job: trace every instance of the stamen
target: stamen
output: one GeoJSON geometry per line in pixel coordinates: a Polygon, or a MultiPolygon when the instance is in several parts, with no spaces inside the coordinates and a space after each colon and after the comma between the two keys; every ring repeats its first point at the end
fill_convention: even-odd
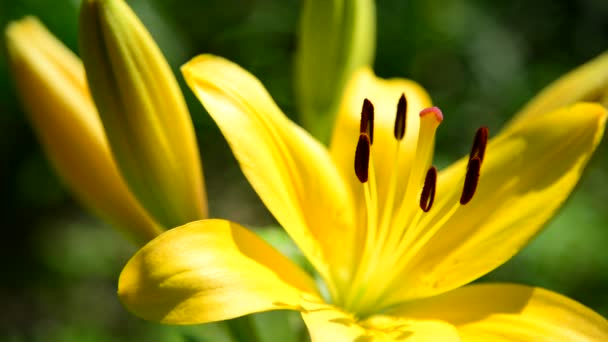
{"type": "Polygon", "coordinates": [[[474,157],[478,157],[482,163],[485,155],[485,151],[488,139],[488,128],[482,125],[477,131],[475,136],[474,141],[470,154],[469,159],[473,159],[474,157]]]}
{"type": "Polygon", "coordinates": [[[427,171],[426,175],[421,195],[420,200],[420,207],[424,212],[428,212],[431,208],[433,204],[435,196],[437,176],[437,169],[433,166],[427,171]]]}
{"type": "Polygon", "coordinates": [[[364,133],[369,136],[370,144],[373,144],[374,119],[374,107],[372,103],[366,98],[364,100],[361,114],[360,129],[360,133],[364,133]]]}
{"type": "Polygon", "coordinates": [[[405,133],[406,127],[407,100],[403,92],[398,102],[395,122],[394,131],[394,135],[397,140],[400,141],[403,139],[405,133]]]}
{"type": "Polygon", "coordinates": [[[463,188],[462,194],[460,200],[460,205],[465,205],[472,199],[477,187],[479,179],[481,163],[481,159],[477,156],[475,156],[469,160],[467,167],[467,171],[463,188]]]}
{"type": "Polygon", "coordinates": [[[358,178],[361,183],[366,183],[368,180],[369,167],[370,153],[370,144],[371,146],[370,137],[365,133],[361,133],[356,147],[355,160],[354,164],[355,172],[358,178]]]}

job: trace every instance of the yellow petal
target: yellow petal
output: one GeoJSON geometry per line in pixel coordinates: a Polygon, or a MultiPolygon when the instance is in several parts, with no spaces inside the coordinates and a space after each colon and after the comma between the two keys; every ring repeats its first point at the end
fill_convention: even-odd
{"type": "Polygon", "coordinates": [[[603,107],[596,104],[582,103],[528,119],[526,123],[499,135],[489,143],[481,171],[478,188],[471,202],[461,207],[459,203],[466,167],[467,157],[461,160],[440,173],[437,189],[436,204],[421,221],[423,234],[410,249],[413,254],[402,274],[403,279],[398,284],[409,284],[396,289],[396,295],[402,299],[428,296],[444,292],[470,282],[499,266],[525,246],[554,214],[571,192],[603,134],[607,113],[603,107]]]}
{"type": "Polygon", "coordinates": [[[353,212],[350,193],[334,165],[327,150],[302,129],[286,118],[257,79],[238,66],[222,58],[203,54],[183,66],[182,71],[188,84],[201,101],[221,130],[240,164],[242,171],[267,207],[325,279],[332,286],[328,265],[332,264],[333,277],[338,277],[349,269],[352,240],[353,212]],[[341,248],[335,248],[336,241],[341,241],[341,248]]]}
{"type": "Polygon", "coordinates": [[[50,33],[37,19],[30,17],[10,24],[6,30],[9,58],[19,93],[30,121],[50,160],[62,179],[85,205],[116,226],[121,228],[134,240],[139,243],[144,243],[158,235],[162,231],[134,198],[119,173],[109,149],[104,131],[89,93],[82,65],[79,59],[50,33]]]}
{"type": "Polygon", "coordinates": [[[607,51],[594,59],[564,75],[549,85],[525,105],[523,109],[510,121],[509,127],[522,123],[528,118],[555,110],[559,108],[573,104],[580,101],[603,101],[604,105],[608,104],[608,68],[608,53],[607,51]]]}
{"type": "Polygon", "coordinates": [[[572,341],[608,341],[608,321],[588,308],[566,297],[544,289],[512,284],[478,284],[464,287],[439,296],[412,302],[396,310],[395,314],[405,317],[419,319],[436,319],[446,321],[456,326],[464,341],[572,341]]]}
{"type": "Polygon", "coordinates": [[[313,342],[323,342],[327,341],[338,342],[366,342],[393,341],[432,342],[439,341],[443,342],[460,341],[457,330],[450,324],[438,320],[414,319],[383,315],[373,316],[363,320],[359,320],[331,305],[309,303],[304,305],[305,310],[301,313],[306,324],[313,342]]]}
{"type": "Polygon", "coordinates": [[[395,198],[403,198],[408,181],[409,172],[412,167],[411,161],[416,150],[420,120],[419,114],[422,109],[431,106],[430,98],[423,88],[414,82],[403,79],[381,79],[376,77],[370,69],[365,68],[358,71],[347,85],[337,119],[330,147],[331,153],[343,176],[348,182],[354,195],[359,212],[365,213],[363,189],[355,174],[353,166],[356,146],[358,139],[362,105],[365,98],[369,99],[375,107],[372,152],[377,183],[378,199],[378,211],[382,213],[390,186],[390,176],[394,169],[397,141],[394,137],[394,126],[398,101],[401,95],[405,94],[407,101],[407,119],[405,136],[401,143],[399,154],[398,179],[396,183],[395,198]]]}
{"type": "Polygon", "coordinates": [[[174,324],[193,324],[224,320],[256,312],[280,309],[299,309],[302,295],[315,296],[314,281],[297,266],[247,229],[225,220],[201,220],[167,231],[138,251],[127,264],[120,275],[118,294],[124,305],[136,315],[144,319],[174,324]]]}
{"type": "Polygon", "coordinates": [[[122,174],[134,194],[151,215],[166,227],[175,227],[191,221],[207,218],[207,207],[199,153],[191,120],[185,101],[174,75],[158,47],[146,29],[126,3],[122,0],[87,0],[82,3],[80,18],[80,51],[84,62],[91,91],[107,134],[112,150],[122,174]]]}

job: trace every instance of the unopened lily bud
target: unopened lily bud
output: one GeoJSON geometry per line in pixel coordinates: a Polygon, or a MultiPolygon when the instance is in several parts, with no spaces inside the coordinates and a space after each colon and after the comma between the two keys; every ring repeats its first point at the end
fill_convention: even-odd
{"type": "Polygon", "coordinates": [[[207,216],[206,199],[199,154],[191,119],[179,86],[167,62],[149,33],[128,5],[123,0],[87,0],[82,3],[80,18],[80,51],[85,66],[87,78],[113,153],[117,161],[118,167],[133,193],[151,215],[165,227],[175,227],[207,216]]]}
{"type": "Polygon", "coordinates": [[[81,202],[115,226],[119,227],[134,241],[142,244],[160,234],[161,230],[156,222],[150,217],[133,196],[119,173],[110,151],[105,134],[87,87],[83,66],[78,58],[49,32],[37,19],[30,17],[10,24],[6,30],[9,62],[16,82],[17,89],[29,118],[30,122],[48,157],[59,175],[81,202]]]}
{"type": "Polygon", "coordinates": [[[375,52],[375,5],[373,0],[304,0],[301,14],[296,59],[296,70],[295,87],[302,125],[322,142],[328,141],[345,85],[354,71],[363,66],[371,66],[375,52]]]}
{"type": "Polygon", "coordinates": [[[548,112],[581,101],[598,102],[608,107],[608,52],[604,52],[603,54],[564,75],[552,83],[526,104],[522,110],[511,120],[511,126],[523,119],[532,116],[548,112]]]}

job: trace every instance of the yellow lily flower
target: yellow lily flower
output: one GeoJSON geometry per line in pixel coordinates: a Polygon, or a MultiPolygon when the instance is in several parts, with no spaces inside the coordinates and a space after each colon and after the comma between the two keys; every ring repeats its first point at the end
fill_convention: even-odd
{"type": "Polygon", "coordinates": [[[133,195],[120,174],[108,144],[106,136],[96,108],[90,95],[83,66],[78,57],[59,41],[35,17],[27,17],[8,25],[6,32],[9,62],[23,103],[31,124],[55,170],[80,201],[114,226],[118,227],[136,243],[142,244],[152,239],[162,232],[160,225],[147,213],[133,195]]]}
{"type": "Polygon", "coordinates": [[[356,73],[345,94],[329,150],[285,116],[256,78],[228,60],[203,54],[181,68],[188,83],[223,132],[252,187],[317,270],[319,278],[313,278],[250,231],[226,220],[201,220],[167,231],[141,249],[126,265],[120,277],[118,293],[126,307],[141,318],[172,324],[195,324],[229,319],[256,312],[280,309],[300,310],[313,341],[461,341],[608,340],[608,321],[586,307],[551,291],[522,285],[504,284],[465,285],[503,264],[537,234],[571,192],[603,134],[607,113],[599,104],[579,103],[530,117],[487,141],[487,129],[481,128],[475,137],[471,154],[438,173],[432,165],[435,131],[444,117],[439,109],[431,106],[429,95],[416,83],[402,79],[378,80],[369,69],[356,73]]]}

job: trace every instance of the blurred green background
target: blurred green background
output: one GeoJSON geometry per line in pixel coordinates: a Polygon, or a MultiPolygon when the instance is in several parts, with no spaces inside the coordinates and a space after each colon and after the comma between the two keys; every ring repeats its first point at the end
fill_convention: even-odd
{"type": "MultiPolygon", "coordinates": [[[[378,5],[378,41],[375,71],[383,77],[411,77],[426,87],[447,116],[438,133],[436,163],[441,166],[467,152],[476,127],[487,125],[493,133],[527,100],[556,77],[608,49],[608,2],[603,0],[469,1],[379,0],[378,5]]],[[[203,333],[198,327],[182,328],[163,327],[134,318],[121,307],[115,295],[116,281],[120,270],[134,250],[119,234],[85,212],[62,186],[48,164],[20,108],[7,65],[3,36],[0,53],[0,188],[2,192],[0,254],[0,341],[167,341],[193,340],[211,332],[211,340],[220,339],[211,325],[203,333]]],[[[192,56],[205,52],[222,55],[242,65],[260,78],[284,111],[296,119],[292,90],[292,65],[300,0],[264,0],[152,1],[128,1],[152,33],[175,71],[192,56]]],[[[600,147],[577,191],[547,229],[514,259],[481,280],[518,282],[544,287],[563,293],[608,316],[608,161],[605,142],[600,147]]],[[[220,133],[188,89],[184,88],[196,127],[205,171],[211,215],[261,227],[275,223],[245,180],[220,133]]],[[[78,0],[0,0],[0,27],[25,15],[36,15],[67,45],[76,51],[78,0]]]]}

